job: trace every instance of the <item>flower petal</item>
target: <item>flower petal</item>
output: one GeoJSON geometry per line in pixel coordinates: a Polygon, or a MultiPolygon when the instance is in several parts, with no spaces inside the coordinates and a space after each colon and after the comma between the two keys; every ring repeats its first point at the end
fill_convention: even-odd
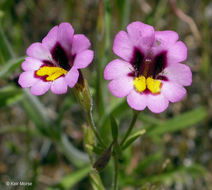
{"type": "Polygon", "coordinates": [[[77,54],[74,60],[74,67],[79,68],[84,68],[88,66],[92,61],[94,56],[94,52],[91,50],[84,50],[86,51],[82,51],[82,52],[77,54]]]}
{"type": "Polygon", "coordinates": [[[66,75],[64,79],[67,84],[70,88],[73,88],[77,82],[79,77],[79,73],[77,69],[73,67],[72,68],[66,75]]]}
{"type": "Polygon", "coordinates": [[[124,76],[126,77],[120,77],[122,78],[115,79],[111,81],[110,82],[108,85],[109,90],[114,96],[119,97],[124,97],[128,95],[133,88],[133,79],[134,78],[130,77],[124,76]]]}
{"type": "Polygon", "coordinates": [[[145,109],[147,105],[147,96],[143,93],[139,93],[134,90],[133,89],[127,97],[127,101],[130,107],[136,110],[140,111],[145,109]]]}
{"type": "Polygon", "coordinates": [[[164,75],[165,76],[169,79],[168,80],[172,81],[184,86],[188,86],[191,85],[192,81],[192,73],[189,67],[186,65],[178,63],[174,64],[173,64],[169,66],[163,71],[164,75]]]}
{"type": "Polygon", "coordinates": [[[64,49],[65,48],[67,54],[70,54],[72,42],[74,31],[74,30],[71,24],[67,23],[62,23],[59,25],[58,34],[58,41],[61,45],[64,49]]]}
{"type": "Polygon", "coordinates": [[[23,62],[21,66],[24,71],[33,71],[38,70],[43,63],[43,62],[37,59],[32,58],[30,57],[26,57],[24,62],[23,62]]]}
{"type": "Polygon", "coordinates": [[[113,49],[114,53],[122,58],[127,61],[130,61],[133,55],[133,46],[130,39],[129,40],[128,34],[124,31],[120,31],[116,36],[114,40],[113,49]]]}
{"type": "Polygon", "coordinates": [[[29,48],[27,49],[26,54],[31,57],[41,60],[47,60],[51,59],[51,55],[49,50],[42,45],[41,43],[37,42],[32,44],[31,44],[29,48]]]}
{"type": "Polygon", "coordinates": [[[154,113],[160,113],[164,111],[166,108],[167,110],[168,104],[169,106],[169,101],[166,99],[162,93],[156,95],[150,94],[147,96],[147,105],[151,112],[152,111],[154,113]]]}
{"type": "Polygon", "coordinates": [[[51,85],[52,82],[45,82],[41,80],[40,80],[32,86],[30,90],[31,93],[36,96],[42,95],[46,93],[49,89],[51,85]]]}
{"type": "Polygon", "coordinates": [[[74,55],[83,51],[89,48],[91,44],[87,37],[84,35],[80,34],[76,34],[75,36],[74,34],[72,45],[72,55],[74,55]]]}
{"type": "Polygon", "coordinates": [[[138,21],[134,22],[133,22],[127,26],[127,31],[130,39],[135,46],[140,48],[145,51],[146,50],[148,50],[153,44],[155,39],[154,34],[154,28],[151,26],[138,21]]]}
{"type": "Polygon", "coordinates": [[[34,77],[34,71],[27,71],[25,72],[24,72],[20,74],[18,82],[19,84],[22,88],[26,88],[30,87],[38,81],[40,80],[34,77]]]}
{"type": "Polygon", "coordinates": [[[185,44],[183,42],[179,41],[176,43],[175,44],[175,45],[169,47],[168,50],[167,59],[168,57],[168,64],[171,64],[185,61],[187,57],[187,48],[185,44]]]}
{"type": "Polygon", "coordinates": [[[61,77],[52,82],[51,87],[51,91],[55,94],[63,94],[67,92],[67,83],[65,81],[64,77],[61,77]]]}
{"type": "Polygon", "coordinates": [[[163,82],[162,88],[161,90],[164,96],[171,102],[177,102],[179,101],[185,96],[186,92],[185,88],[178,84],[173,82],[163,82]]]}
{"type": "Polygon", "coordinates": [[[134,70],[133,69],[132,65],[129,63],[119,59],[116,59],[112,61],[105,67],[104,74],[105,81],[106,80],[110,80],[118,78],[121,76],[129,74],[129,73],[134,70]]]}
{"type": "Polygon", "coordinates": [[[179,37],[177,33],[173,31],[168,31],[169,30],[165,31],[155,31],[155,40],[157,44],[158,42],[158,45],[166,46],[168,45],[175,44],[177,41],[179,37]]]}
{"type": "Polygon", "coordinates": [[[51,51],[57,42],[58,36],[58,26],[53,27],[51,30],[50,30],[46,36],[42,41],[43,46],[50,50],[51,51]]]}

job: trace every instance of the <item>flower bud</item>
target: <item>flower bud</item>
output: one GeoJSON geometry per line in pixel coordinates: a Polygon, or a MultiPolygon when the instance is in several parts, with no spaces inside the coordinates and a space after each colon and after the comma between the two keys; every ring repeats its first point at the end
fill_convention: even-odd
{"type": "Polygon", "coordinates": [[[93,166],[97,171],[101,171],[105,168],[109,161],[111,156],[111,151],[113,143],[112,143],[109,148],[105,150],[96,162],[95,162],[93,166]]]}
{"type": "Polygon", "coordinates": [[[77,98],[83,109],[87,112],[89,112],[91,110],[92,106],[92,100],[88,86],[87,81],[84,79],[82,74],[80,70],[79,72],[79,77],[78,81],[75,86],[74,88],[74,92],[77,98]]]}

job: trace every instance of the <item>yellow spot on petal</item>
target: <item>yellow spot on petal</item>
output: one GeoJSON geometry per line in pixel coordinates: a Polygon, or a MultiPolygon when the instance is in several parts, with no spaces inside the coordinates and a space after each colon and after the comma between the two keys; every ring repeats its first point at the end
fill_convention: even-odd
{"type": "Polygon", "coordinates": [[[45,80],[49,81],[53,81],[60,77],[61,76],[66,74],[68,72],[62,68],[58,67],[46,66],[41,67],[39,70],[36,71],[36,75],[40,77],[46,77],[45,80]]]}
{"type": "Polygon", "coordinates": [[[135,89],[139,92],[143,92],[146,88],[146,78],[143,76],[139,76],[141,77],[136,77],[133,82],[135,89]]]}
{"type": "Polygon", "coordinates": [[[150,77],[148,77],[146,81],[147,85],[147,88],[154,94],[159,93],[161,89],[161,81],[153,79],[150,77]]]}

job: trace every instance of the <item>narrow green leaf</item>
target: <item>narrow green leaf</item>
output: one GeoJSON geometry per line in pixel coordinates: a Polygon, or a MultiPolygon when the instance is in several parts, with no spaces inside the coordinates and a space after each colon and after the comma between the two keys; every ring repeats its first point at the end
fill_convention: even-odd
{"type": "Polygon", "coordinates": [[[146,131],[145,129],[138,131],[133,134],[129,136],[125,142],[122,147],[123,151],[125,149],[130,145],[138,138],[147,132],[146,131]]]}
{"type": "Polygon", "coordinates": [[[122,29],[124,29],[124,27],[126,27],[127,22],[128,24],[129,18],[131,5],[130,1],[126,0],[116,0],[115,3],[117,4],[117,8],[118,12],[119,23],[122,29]]]}
{"type": "Polygon", "coordinates": [[[182,114],[171,119],[169,119],[161,123],[160,123],[153,128],[148,131],[148,135],[161,135],[168,132],[173,132],[181,130],[192,126],[198,123],[206,118],[208,114],[205,108],[204,107],[200,107],[196,109],[182,114]]]}
{"type": "Polygon", "coordinates": [[[117,141],[118,135],[118,125],[114,117],[112,116],[114,115],[110,115],[110,123],[112,136],[114,141],[117,141]]]}
{"type": "Polygon", "coordinates": [[[62,190],[67,189],[67,190],[70,189],[76,184],[88,175],[88,174],[91,170],[90,166],[87,166],[83,167],[83,168],[76,171],[62,178],[62,179],[59,183],[52,187],[45,189],[48,190],[64,189],[62,190]]]}

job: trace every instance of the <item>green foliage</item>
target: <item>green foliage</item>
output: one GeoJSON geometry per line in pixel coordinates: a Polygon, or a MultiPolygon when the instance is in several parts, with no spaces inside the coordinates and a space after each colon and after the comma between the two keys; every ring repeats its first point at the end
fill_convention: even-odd
{"type": "Polygon", "coordinates": [[[147,134],[150,135],[161,135],[168,132],[175,132],[192,126],[204,120],[207,116],[207,112],[205,108],[204,107],[200,107],[195,109],[179,115],[175,117],[162,122],[157,125],[153,128],[149,130],[147,134]]]}
{"type": "Polygon", "coordinates": [[[13,104],[18,102],[23,98],[23,94],[21,90],[16,88],[17,87],[11,86],[7,86],[5,87],[0,89],[0,108],[7,106],[11,106],[13,104]]]}
{"type": "MultiPolygon", "coordinates": [[[[38,189],[46,185],[48,190],[88,189],[97,190],[111,189],[112,179],[114,175],[114,166],[109,159],[117,155],[116,163],[119,171],[119,189],[128,188],[146,190],[163,190],[167,188],[176,188],[175,184],[179,184],[188,189],[210,189],[212,185],[205,176],[211,176],[210,166],[211,160],[207,160],[210,155],[211,105],[211,95],[210,84],[212,80],[211,75],[210,54],[211,50],[210,23],[211,17],[208,13],[211,7],[210,1],[199,1],[195,3],[191,0],[177,2],[177,6],[197,23],[202,40],[199,44],[192,33],[192,28],[188,22],[177,15],[170,6],[168,0],[146,1],[114,0],[116,1],[104,0],[99,3],[88,1],[42,1],[38,5],[33,1],[1,0],[0,5],[0,107],[0,129],[2,153],[0,161],[0,173],[4,182],[4,176],[15,181],[16,174],[23,180],[32,180],[33,186],[28,189],[38,189]],[[188,88],[188,95],[186,99],[168,111],[158,115],[154,115],[148,111],[142,111],[132,131],[121,147],[119,143],[120,137],[124,136],[130,119],[132,117],[130,109],[124,98],[120,99],[114,97],[108,92],[107,83],[103,79],[104,66],[114,58],[112,50],[114,36],[121,30],[126,30],[126,27],[131,21],[139,20],[152,25],[158,30],[173,30],[178,32],[181,40],[187,44],[189,50],[188,63],[194,72],[192,86],[188,88]],[[101,132],[100,136],[107,148],[97,143],[94,133],[88,125],[79,105],[74,98],[71,90],[64,96],[55,96],[48,93],[42,97],[36,97],[31,95],[28,90],[24,90],[17,86],[17,78],[21,71],[20,66],[24,60],[25,50],[30,43],[40,41],[53,25],[58,24],[63,21],[71,21],[76,33],[85,33],[89,38],[92,45],[91,49],[95,51],[95,59],[91,66],[84,73],[90,87],[93,91],[92,95],[95,100],[93,111],[97,129],[101,132]],[[55,181],[53,173],[64,173],[61,164],[71,168],[70,174],[63,176],[61,180],[51,187],[40,181],[43,176],[55,181]],[[54,172],[46,170],[46,166],[53,166],[52,162],[47,159],[52,150],[56,164],[54,172]],[[22,115],[13,112],[20,108],[24,115],[24,124],[21,120],[22,115]],[[64,14],[54,14],[55,7],[64,14]],[[167,167],[163,167],[166,160],[170,161],[167,167]],[[187,157],[192,163],[184,164],[187,157]],[[141,135],[143,140],[134,143],[141,135]],[[191,178],[194,184],[186,184],[191,178]],[[197,6],[199,7],[199,11],[194,11],[197,6]],[[95,169],[87,165],[94,165],[95,169]],[[46,139],[50,145],[46,145],[46,139]],[[7,164],[4,172],[4,164],[7,164]]],[[[84,93],[80,93],[80,98],[85,110],[90,110],[91,102],[85,102],[84,93]]],[[[2,182],[0,189],[6,188],[2,182]]]]}
{"type": "Polygon", "coordinates": [[[0,65],[3,64],[7,61],[12,58],[14,58],[14,54],[12,49],[8,41],[5,36],[4,31],[3,33],[2,28],[0,25],[0,51],[3,58],[4,62],[1,62],[0,65]]]}
{"type": "Polygon", "coordinates": [[[118,125],[114,117],[113,116],[113,115],[110,116],[111,128],[112,136],[114,141],[117,141],[118,135],[118,125]]]}
{"type": "Polygon", "coordinates": [[[145,134],[146,130],[142,129],[144,130],[140,130],[134,133],[127,138],[125,142],[122,146],[123,151],[125,149],[130,145],[137,139],[144,134],[145,134]]]}
{"type": "Polygon", "coordinates": [[[153,175],[137,179],[132,177],[131,176],[126,179],[125,183],[128,184],[132,184],[138,187],[140,187],[146,183],[147,182],[151,183],[152,184],[156,183],[171,184],[177,181],[179,181],[184,182],[186,178],[188,175],[191,176],[196,177],[205,175],[207,173],[205,169],[205,168],[198,164],[194,164],[190,166],[183,166],[177,167],[173,169],[165,171],[161,173],[153,174],[153,175]]]}
{"type": "Polygon", "coordinates": [[[11,76],[17,69],[20,69],[21,63],[24,61],[25,57],[20,57],[22,58],[15,58],[8,61],[5,65],[1,67],[0,76],[2,78],[7,78],[11,76]]]}
{"type": "Polygon", "coordinates": [[[83,167],[83,168],[73,172],[73,173],[70,174],[62,178],[62,180],[54,186],[46,189],[47,190],[67,190],[71,188],[80,181],[88,175],[88,174],[91,170],[90,166],[87,166],[83,167]]]}
{"type": "Polygon", "coordinates": [[[93,190],[104,190],[104,187],[101,180],[99,175],[98,174],[95,170],[94,170],[90,172],[89,175],[89,176],[91,180],[91,185],[93,190]]]}

